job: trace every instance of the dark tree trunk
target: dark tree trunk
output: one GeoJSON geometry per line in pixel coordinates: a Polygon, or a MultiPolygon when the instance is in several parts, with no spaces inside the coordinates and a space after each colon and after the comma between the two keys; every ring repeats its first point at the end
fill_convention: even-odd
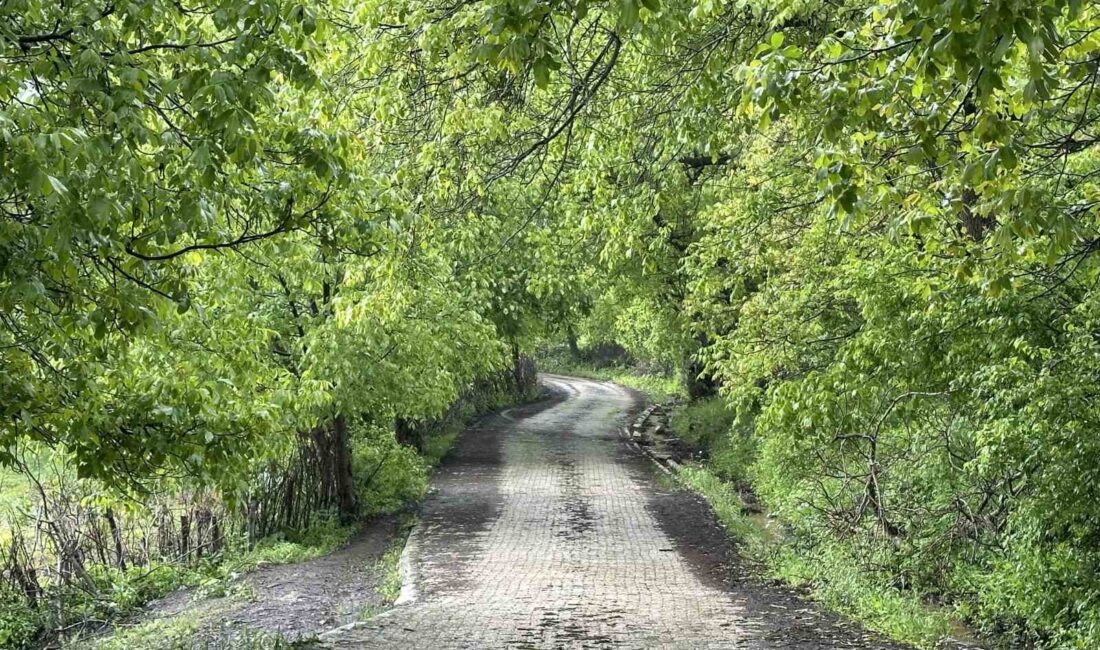
{"type": "Polygon", "coordinates": [[[702,375],[703,368],[696,361],[690,361],[684,371],[684,380],[689,399],[693,401],[707,398],[716,395],[718,387],[717,383],[708,376],[702,375]]]}
{"type": "Polygon", "coordinates": [[[581,352],[579,348],[576,335],[571,326],[567,331],[567,342],[571,357],[574,360],[580,360],[581,352]]]}
{"type": "MultiPolygon", "coordinates": [[[[683,368],[683,379],[690,401],[704,399],[716,395],[719,387],[717,382],[709,376],[704,374],[703,366],[692,353],[687,359],[683,368]]],[[[706,346],[708,342],[705,336],[697,336],[696,341],[698,350],[706,346]]]]}
{"type": "Polygon", "coordinates": [[[123,545],[121,532],[113,513],[112,509],[107,508],[104,515],[109,527],[113,540],[116,559],[116,566],[122,570],[126,570],[126,565],[123,545]]]}
{"type": "Polygon", "coordinates": [[[221,531],[218,520],[217,515],[212,515],[211,520],[211,548],[210,546],[211,553],[216,554],[221,551],[222,539],[221,531]]]}
{"type": "Polygon", "coordinates": [[[179,551],[182,561],[186,563],[190,557],[190,517],[186,514],[180,514],[180,530],[179,551]]]}
{"type": "Polygon", "coordinates": [[[978,195],[973,189],[967,188],[962,191],[961,199],[963,206],[960,219],[962,229],[974,242],[981,242],[987,234],[995,225],[995,220],[989,217],[978,215],[972,207],[977,203],[978,195]]]}
{"type": "Polygon", "coordinates": [[[344,518],[351,519],[356,513],[355,494],[352,467],[350,445],[348,437],[346,417],[341,413],[332,420],[332,456],[337,502],[340,513],[344,518]]]}
{"type": "Polygon", "coordinates": [[[524,385],[523,367],[521,363],[520,354],[520,349],[517,343],[513,342],[511,348],[512,352],[513,372],[515,386],[517,390],[524,385]]]}

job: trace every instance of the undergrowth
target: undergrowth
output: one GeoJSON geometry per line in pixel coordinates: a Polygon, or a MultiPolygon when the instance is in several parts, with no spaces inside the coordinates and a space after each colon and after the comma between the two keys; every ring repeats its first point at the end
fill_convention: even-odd
{"type": "Polygon", "coordinates": [[[307,648],[313,645],[309,640],[291,642],[277,634],[245,629],[231,637],[216,635],[204,639],[201,635],[201,620],[193,616],[179,616],[169,619],[157,620],[130,627],[112,637],[84,646],[88,650],[286,650],[293,648],[307,648]]]}
{"type": "Polygon", "coordinates": [[[915,596],[897,591],[872,579],[853,558],[850,548],[823,540],[800,540],[783,531],[782,523],[764,514],[753,515],[746,512],[745,504],[731,485],[706,466],[684,466],[677,475],[682,484],[705,497],[717,518],[735,540],[743,557],[760,565],[770,575],[795,586],[810,588],[815,599],[826,606],[894,639],[923,648],[929,648],[952,631],[957,624],[948,613],[928,606],[915,596]]]}
{"type": "Polygon", "coordinates": [[[393,604],[400,596],[402,582],[399,567],[399,563],[406,538],[402,538],[390,546],[390,547],[379,561],[379,568],[382,579],[378,587],[378,591],[388,604],[393,604]]]}

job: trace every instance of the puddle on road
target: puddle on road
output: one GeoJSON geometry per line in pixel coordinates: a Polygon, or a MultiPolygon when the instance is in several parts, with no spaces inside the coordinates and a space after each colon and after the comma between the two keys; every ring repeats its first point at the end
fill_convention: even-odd
{"type": "Polygon", "coordinates": [[[576,468],[576,459],[567,451],[561,450],[554,453],[556,465],[559,469],[563,496],[561,509],[564,513],[564,526],[557,529],[554,533],[556,537],[568,540],[578,540],[595,530],[595,516],[586,496],[582,494],[582,479],[580,471],[576,468]]]}

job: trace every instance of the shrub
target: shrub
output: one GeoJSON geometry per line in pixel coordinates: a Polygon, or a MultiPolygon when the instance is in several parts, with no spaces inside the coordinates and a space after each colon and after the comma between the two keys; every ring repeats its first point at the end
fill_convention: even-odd
{"type": "Polygon", "coordinates": [[[352,465],[360,507],[364,514],[373,514],[393,512],[422,497],[427,488],[427,464],[412,447],[399,444],[394,437],[392,430],[379,427],[369,427],[359,435],[353,450],[352,465]]]}
{"type": "Polygon", "coordinates": [[[43,623],[40,613],[28,604],[26,598],[5,586],[0,589],[0,648],[22,649],[34,647],[36,639],[42,633],[43,623]]]}
{"type": "Polygon", "coordinates": [[[672,412],[670,425],[677,436],[689,444],[705,451],[709,458],[708,467],[723,480],[740,483],[748,481],[749,471],[755,459],[755,442],[749,430],[735,424],[735,414],[719,396],[680,405],[672,412]]]}

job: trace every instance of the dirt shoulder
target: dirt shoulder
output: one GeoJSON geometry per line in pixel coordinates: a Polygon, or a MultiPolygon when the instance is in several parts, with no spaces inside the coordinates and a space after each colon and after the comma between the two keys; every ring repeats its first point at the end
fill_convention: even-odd
{"type": "Polygon", "coordinates": [[[389,515],[372,519],[342,547],[327,555],[299,563],[262,566],[231,581],[219,596],[208,595],[197,589],[183,589],[148,604],[143,613],[127,623],[116,626],[111,635],[91,642],[89,647],[194,648],[214,648],[245,646],[269,647],[277,639],[291,643],[311,640],[323,631],[373,615],[392,606],[395,556],[408,532],[408,524],[399,516],[389,515]]]}

